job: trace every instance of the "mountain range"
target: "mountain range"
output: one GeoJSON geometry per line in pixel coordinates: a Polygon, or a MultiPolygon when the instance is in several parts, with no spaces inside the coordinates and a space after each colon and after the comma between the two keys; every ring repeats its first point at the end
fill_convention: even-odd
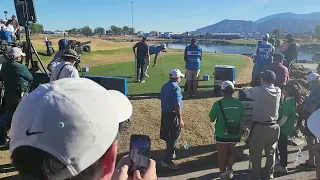
{"type": "Polygon", "coordinates": [[[264,17],[256,21],[232,20],[223,20],[215,24],[200,28],[193,32],[197,34],[213,33],[217,33],[221,32],[226,33],[244,33],[259,32],[261,33],[270,32],[274,29],[278,28],[282,30],[282,32],[297,33],[314,32],[317,25],[320,25],[320,12],[316,12],[314,13],[306,14],[284,13],[276,14],[264,17]]]}

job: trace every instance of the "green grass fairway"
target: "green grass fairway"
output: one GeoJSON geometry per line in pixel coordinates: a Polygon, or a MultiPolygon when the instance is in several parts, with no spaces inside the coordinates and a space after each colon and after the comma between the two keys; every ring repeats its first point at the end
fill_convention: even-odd
{"type": "MultiPolygon", "coordinates": [[[[112,55],[118,53],[132,53],[132,48],[121,48],[121,49],[105,50],[103,50],[93,51],[92,54],[106,55],[112,55]]],[[[91,54],[92,53],[84,53],[83,56],[84,57],[90,56],[91,54]]]]}
{"type": "MultiPolygon", "coordinates": [[[[168,81],[168,75],[171,69],[176,68],[180,69],[184,74],[185,70],[185,63],[182,56],[172,55],[174,56],[166,56],[160,57],[160,61],[154,68],[150,65],[148,72],[150,78],[145,78],[146,82],[144,84],[136,83],[135,81],[135,77],[134,62],[129,62],[113,64],[106,65],[95,67],[91,67],[88,75],[104,76],[108,76],[121,77],[127,78],[128,82],[128,91],[129,95],[138,94],[155,93],[159,93],[161,88],[164,83],[168,81]],[[163,70],[163,74],[162,76],[161,66],[163,70]]],[[[244,61],[245,57],[239,56],[226,55],[218,54],[211,54],[207,55],[204,55],[201,66],[200,80],[204,74],[210,74],[210,81],[200,81],[199,86],[199,90],[203,90],[212,89],[213,83],[213,73],[215,65],[232,65],[236,67],[237,74],[239,73],[244,65],[244,61]]],[[[180,85],[182,86],[186,83],[184,78],[180,85]]],[[[152,58],[151,65],[153,62],[152,58]]]]}
{"type": "Polygon", "coordinates": [[[254,45],[258,43],[258,40],[254,39],[234,39],[230,41],[235,44],[243,44],[250,45],[254,45]]]}

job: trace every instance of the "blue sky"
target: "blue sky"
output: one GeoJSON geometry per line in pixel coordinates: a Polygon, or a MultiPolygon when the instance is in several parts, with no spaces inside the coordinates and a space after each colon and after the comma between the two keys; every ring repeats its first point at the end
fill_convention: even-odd
{"type": "MultiPolygon", "coordinates": [[[[149,31],[153,30],[164,31],[185,32],[216,23],[224,19],[243,20],[256,20],[265,16],[284,12],[307,13],[320,11],[320,0],[134,0],[134,26],[136,30],[149,31]]],[[[124,25],[131,26],[131,4],[132,0],[34,0],[39,24],[43,24],[46,30],[63,30],[70,29],[74,27],[79,28],[88,25],[92,28],[99,27],[109,28],[111,25],[124,26],[124,25]]],[[[0,7],[0,17],[4,17],[3,11],[7,10],[10,15],[15,13],[13,0],[1,0],[0,7]]]]}

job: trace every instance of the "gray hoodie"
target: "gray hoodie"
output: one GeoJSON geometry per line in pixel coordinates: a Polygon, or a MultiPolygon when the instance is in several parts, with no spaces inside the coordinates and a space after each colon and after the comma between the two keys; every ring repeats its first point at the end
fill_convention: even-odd
{"type": "Polygon", "coordinates": [[[243,90],[247,97],[255,101],[253,109],[252,116],[253,121],[260,122],[277,122],[279,115],[279,110],[281,94],[281,89],[278,87],[276,87],[272,84],[267,84],[267,85],[255,87],[253,88],[246,88],[243,90]]]}

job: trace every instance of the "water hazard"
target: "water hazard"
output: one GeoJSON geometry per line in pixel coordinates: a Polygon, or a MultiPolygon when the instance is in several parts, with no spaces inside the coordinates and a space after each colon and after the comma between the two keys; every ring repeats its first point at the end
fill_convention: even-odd
{"type": "MultiPolygon", "coordinates": [[[[200,44],[201,48],[202,46],[203,51],[210,52],[214,52],[228,54],[246,54],[255,53],[256,49],[255,47],[245,46],[226,46],[214,44],[200,44]]],[[[311,61],[313,56],[313,53],[299,52],[298,56],[298,60],[304,60],[311,61]]],[[[169,43],[168,46],[168,48],[175,49],[185,49],[185,48],[187,44],[181,43],[169,43]]]]}

